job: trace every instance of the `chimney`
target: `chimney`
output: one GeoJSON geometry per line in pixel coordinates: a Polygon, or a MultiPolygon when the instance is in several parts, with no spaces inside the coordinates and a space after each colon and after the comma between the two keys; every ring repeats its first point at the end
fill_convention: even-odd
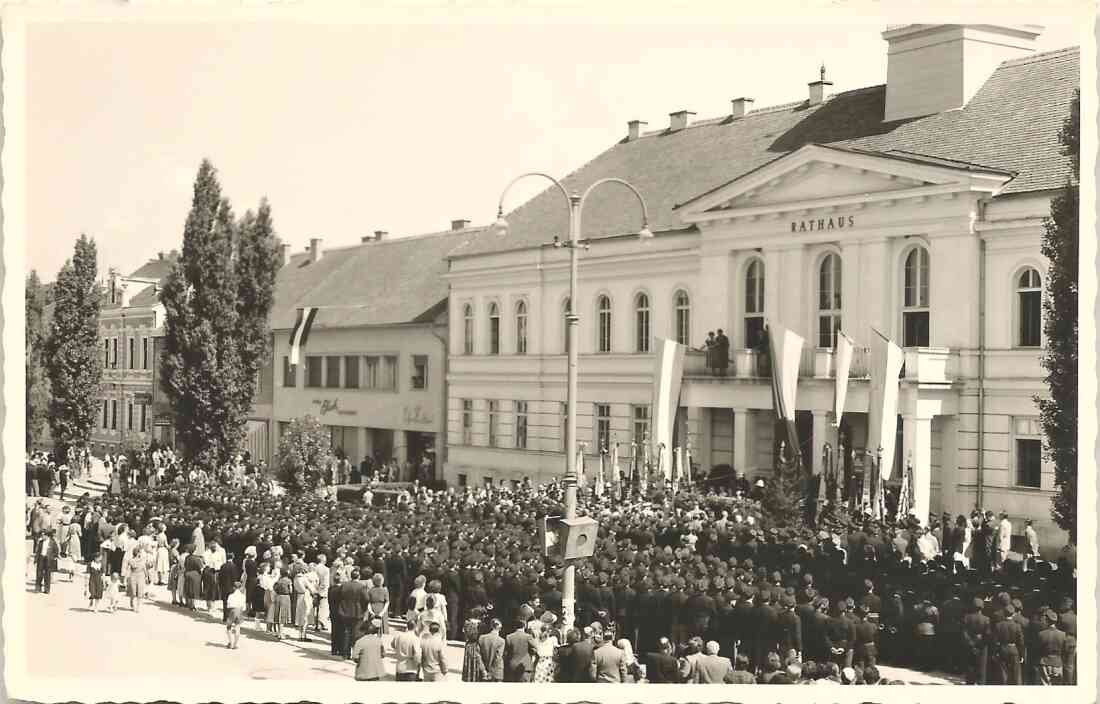
{"type": "Polygon", "coordinates": [[[670,131],[676,131],[681,130],[687,127],[689,123],[690,116],[696,115],[694,114],[696,113],[685,110],[670,113],[670,131]]]}
{"type": "Polygon", "coordinates": [[[825,91],[827,87],[831,87],[833,84],[826,80],[826,71],[823,63],[820,68],[820,80],[808,84],[809,90],[809,105],[814,106],[822,104],[825,100],[825,91]]]}
{"type": "Polygon", "coordinates": [[[365,235],[361,236],[361,243],[368,243],[372,241],[373,241],[374,237],[371,235],[365,235]]]}
{"type": "Polygon", "coordinates": [[[1036,25],[1011,25],[909,24],[888,26],[882,35],[888,44],[886,96],[884,118],[887,122],[932,114],[964,107],[1002,62],[1031,54],[1035,49],[1035,41],[1044,28],[1036,25]]]}
{"type": "Polygon", "coordinates": [[[741,97],[732,100],[732,105],[731,118],[740,118],[745,116],[751,110],[755,100],[752,98],[741,97]]]}
{"type": "Polygon", "coordinates": [[[466,219],[451,220],[451,231],[459,231],[465,229],[469,226],[471,221],[466,219]]]}
{"type": "Polygon", "coordinates": [[[279,255],[280,267],[286,266],[290,258],[290,253],[291,245],[288,243],[281,243],[279,246],[279,255]]]}
{"type": "Polygon", "coordinates": [[[310,238],[309,252],[310,254],[309,260],[311,263],[315,263],[321,258],[323,253],[321,247],[322,240],[319,238],[310,238]]]}
{"type": "Polygon", "coordinates": [[[157,254],[157,260],[159,261],[163,261],[165,257],[165,255],[163,251],[159,251],[157,254]]]}
{"type": "Polygon", "coordinates": [[[638,120],[632,120],[628,122],[628,132],[627,141],[633,141],[638,139],[641,135],[642,131],[648,124],[647,122],[638,120]]]}
{"type": "Polygon", "coordinates": [[[374,241],[382,241],[388,236],[388,232],[384,230],[375,230],[374,233],[374,241]]]}

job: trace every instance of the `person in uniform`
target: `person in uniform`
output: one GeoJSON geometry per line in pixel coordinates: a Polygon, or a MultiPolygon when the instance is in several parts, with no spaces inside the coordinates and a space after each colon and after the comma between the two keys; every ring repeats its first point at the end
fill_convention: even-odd
{"type": "Polygon", "coordinates": [[[1004,608],[1004,617],[992,627],[992,638],[994,657],[992,661],[997,668],[998,682],[1005,685],[1017,685],[1022,683],[1022,654],[1024,650],[1024,639],[1023,632],[1018,623],[1012,618],[1015,614],[1015,608],[1010,604],[1004,608]]]}
{"type": "Polygon", "coordinates": [[[859,619],[854,628],[855,636],[854,656],[853,661],[856,666],[863,667],[873,667],[877,665],[878,648],[877,644],[878,636],[878,627],[870,621],[868,607],[865,601],[857,607],[859,619]]]}
{"type": "Polygon", "coordinates": [[[1065,685],[1077,685],[1076,650],[1076,637],[1077,631],[1073,600],[1067,597],[1063,599],[1058,617],[1059,630],[1065,633],[1065,647],[1063,657],[1063,681],[1065,685]]]}
{"type": "Polygon", "coordinates": [[[964,616],[962,635],[966,651],[967,661],[967,683],[985,685],[987,680],[988,638],[990,626],[989,618],[982,613],[984,603],[981,598],[975,597],[968,613],[964,616]]]}
{"type": "Polygon", "coordinates": [[[1057,685],[1064,684],[1064,664],[1063,655],[1065,651],[1066,638],[1064,633],[1057,628],[1058,617],[1053,610],[1047,610],[1043,615],[1043,628],[1038,635],[1037,651],[1038,661],[1038,682],[1042,685],[1057,685]]]}

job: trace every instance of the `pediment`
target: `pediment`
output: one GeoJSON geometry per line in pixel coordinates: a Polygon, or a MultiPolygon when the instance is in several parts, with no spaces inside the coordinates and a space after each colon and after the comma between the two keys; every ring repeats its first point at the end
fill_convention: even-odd
{"type": "Polygon", "coordinates": [[[1009,173],[977,166],[893,152],[869,152],[814,145],[807,145],[795,151],[739,176],[722,186],[678,206],[677,210],[684,222],[695,222],[776,212],[834,206],[879,200],[897,200],[973,190],[995,193],[1014,176],[1009,173]]]}

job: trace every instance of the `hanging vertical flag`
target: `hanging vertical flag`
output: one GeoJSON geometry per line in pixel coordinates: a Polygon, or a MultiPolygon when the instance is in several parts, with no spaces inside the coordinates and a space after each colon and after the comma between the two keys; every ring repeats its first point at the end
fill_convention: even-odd
{"type": "Polygon", "coordinates": [[[584,444],[578,444],[577,451],[577,457],[576,462],[578,485],[582,489],[585,485],[586,480],[585,473],[585,467],[584,463],[585,459],[584,454],[584,444]]]}
{"type": "Polygon", "coordinates": [[[601,498],[604,492],[604,453],[601,451],[599,459],[599,467],[594,489],[596,497],[601,498]]]}
{"type": "Polygon", "coordinates": [[[651,430],[648,445],[655,448],[663,443],[666,448],[671,448],[679,403],[682,380],[684,358],[686,347],[671,340],[654,336],[654,347],[656,366],[654,378],[651,412],[651,430]]]}
{"type": "Polygon", "coordinates": [[[318,309],[315,307],[297,308],[297,316],[295,324],[290,335],[290,346],[289,363],[296,366],[299,362],[301,348],[305,346],[312,325],[318,309]]]}
{"type": "Polygon", "coordinates": [[[853,354],[853,341],[840,330],[837,337],[834,355],[835,371],[834,410],[834,425],[839,426],[843,415],[851,363],[853,354]]]}
{"type": "Polygon", "coordinates": [[[684,449],[679,446],[673,449],[674,471],[674,479],[681,481],[685,481],[683,450],[684,449]]]}
{"type": "Polygon", "coordinates": [[[780,325],[771,323],[768,330],[768,336],[771,359],[773,407],[778,420],[782,421],[785,427],[786,443],[793,455],[794,460],[801,465],[801,448],[795,424],[795,403],[801,351],[804,340],[792,331],[780,325]]]}
{"type": "Polygon", "coordinates": [[[904,360],[903,350],[875,329],[871,349],[872,358],[869,401],[868,449],[875,453],[882,448],[882,466],[879,471],[884,481],[889,480],[892,472],[895,451],[897,422],[897,408],[901,368],[904,360]]]}
{"type": "Polygon", "coordinates": [[[612,480],[613,484],[618,484],[622,482],[618,456],[618,451],[619,443],[615,442],[612,447],[611,453],[611,462],[612,480]]]}
{"type": "Polygon", "coordinates": [[[684,460],[685,480],[689,485],[692,481],[692,463],[690,445],[684,449],[684,460]]]}
{"type": "Polygon", "coordinates": [[[900,522],[909,513],[909,503],[911,496],[909,483],[909,479],[911,475],[911,466],[907,463],[903,468],[898,498],[897,509],[895,520],[900,522]]]}

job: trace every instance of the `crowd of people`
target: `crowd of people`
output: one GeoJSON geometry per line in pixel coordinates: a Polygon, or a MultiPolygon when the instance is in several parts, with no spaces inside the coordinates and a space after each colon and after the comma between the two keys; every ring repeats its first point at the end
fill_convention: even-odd
{"type": "MultiPolygon", "coordinates": [[[[250,486],[203,482],[141,487],[78,501],[65,542],[88,558],[88,594],[126,591],[137,610],[151,582],[164,583],[176,605],[213,611],[220,601],[228,636],[249,618],[278,638],[328,632],[333,655],[363,659],[361,679],[372,679],[379,652],[397,654],[399,675],[434,679],[447,669],[433,639],[465,641],[464,677],[483,680],[705,682],[720,681],[877,683],[879,663],[964,674],[972,683],[1074,683],[1076,675],[1075,548],[1070,543],[1052,560],[1039,559],[1037,539],[1026,529],[1025,552],[1011,552],[1012,523],[989,512],[936,520],[923,527],[912,516],[895,523],[832,511],[812,528],[776,526],[736,480],[730,490],[655,491],[646,496],[581,491],[580,512],[600,520],[596,555],[577,566],[575,629],[562,629],[561,558],[544,556],[536,528],[544,515],[561,515],[564,492],[561,483],[433,490],[415,481],[398,504],[372,507],[313,495],[286,496],[250,486]],[[414,649],[411,636],[389,632],[392,617],[401,618],[422,645],[414,649]],[[505,672],[499,669],[493,633],[506,643],[505,672]]],[[[52,552],[50,532],[28,517],[36,551],[52,552]]]]}

